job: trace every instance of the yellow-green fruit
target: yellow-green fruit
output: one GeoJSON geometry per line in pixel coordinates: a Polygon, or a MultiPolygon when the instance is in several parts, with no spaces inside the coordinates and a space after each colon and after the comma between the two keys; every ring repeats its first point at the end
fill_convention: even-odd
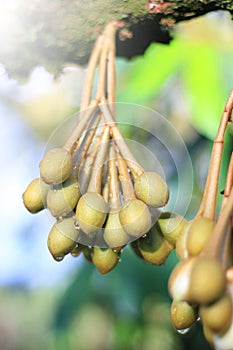
{"type": "Polygon", "coordinates": [[[189,289],[191,274],[192,267],[196,260],[196,258],[188,258],[190,259],[181,260],[175,267],[170,275],[168,285],[169,292],[172,298],[177,301],[187,301],[187,300],[189,289]]]}
{"type": "Polygon", "coordinates": [[[190,279],[189,290],[187,301],[193,304],[206,304],[211,303],[218,299],[224,292],[226,285],[224,272],[220,264],[217,260],[212,258],[198,257],[192,267],[191,275],[190,279]]]}
{"type": "Polygon", "coordinates": [[[187,302],[192,305],[199,305],[211,303],[215,301],[224,293],[225,287],[225,275],[219,262],[215,258],[201,257],[190,257],[190,258],[183,260],[176,265],[170,276],[168,286],[170,294],[175,300],[180,301],[182,300],[187,302]]]}
{"type": "Polygon", "coordinates": [[[46,203],[46,199],[49,188],[50,187],[39,178],[34,178],[30,183],[23,194],[23,201],[26,208],[32,213],[36,213],[40,211],[45,207],[46,203]]]}
{"type": "Polygon", "coordinates": [[[130,235],[135,237],[139,237],[143,235],[149,231],[151,227],[151,215],[149,210],[146,204],[140,200],[134,199],[133,200],[126,202],[122,208],[119,214],[120,221],[125,231],[130,235]]]}
{"type": "Polygon", "coordinates": [[[105,248],[93,247],[92,261],[102,275],[107,273],[115,267],[119,261],[120,257],[120,253],[116,252],[109,248],[105,248]]]}
{"type": "Polygon", "coordinates": [[[138,241],[138,247],[141,254],[143,258],[146,262],[151,263],[156,265],[160,265],[164,263],[169,255],[173,249],[173,247],[163,236],[160,231],[158,226],[155,224],[147,234],[146,237],[141,237],[138,241]]]}
{"type": "Polygon", "coordinates": [[[109,213],[105,227],[103,236],[105,241],[110,248],[116,248],[121,247],[125,245],[129,242],[130,239],[128,235],[123,228],[119,218],[119,212],[112,212],[110,213],[109,213]]]}
{"type": "Polygon", "coordinates": [[[229,294],[224,294],[222,297],[213,303],[208,305],[204,305],[200,307],[199,312],[201,319],[202,323],[209,329],[214,333],[223,333],[227,331],[230,326],[232,317],[232,303],[231,298],[229,294]]]}
{"type": "MultiPolygon", "coordinates": [[[[212,347],[213,349],[214,347],[214,335],[213,333],[209,328],[204,325],[203,326],[203,333],[205,338],[212,347]]],[[[228,350],[228,349],[229,348],[225,349],[228,350]]]]}
{"type": "Polygon", "coordinates": [[[80,191],[79,186],[77,180],[70,178],[63,183],[59,185],[53,187],[49,189],[47,197],[47,206],[53,216],[58,217],[65,216],[69,214],[76,207],[78,200],[80,197],[80,191]]]}
{"type": "Polygon", "coordinates": [[[85,246],[82,253],[83,253],[83,255],[87,262],[88,261],[90,263],[92,263],[93,247],[85,246]]]}
{"type": "Polygon", "coordinates": [[[171,319],[174,326],[177,330],[181,330],[186,329],[192,326],[192,324],[196,321],[197,317],[197,314],[195,308],[188,304],[187,302],[183,301],[177,301],[173,300],[170,311],[171,319]]]}
{"type": "Polygon", "coordinates": [[[79,199],[78,204],[76,210],[76,215],[78,223],[82,231],[88,234],[92,233],[96,231],[103,226],[106,218],[107,210],[107,204],[101,195],[97,193],[93,192],[87,192],[79,199]]]}
{"type": "Polygon", "coordinates": [[[133,251],[138,258],[139,256],[139,258],[144,260],[142,255],[139,249],[138,244],[138,239],[130,243],[130,246],[133,251]]]}
{"type": "Polygon", "coordinates": [[[208,240],[213,230],[215,222],[206,218],[202,217],[198,217],[193,221],[189,227],[188,233],[187,236],[187,249],[189,254],[193,256],[199,255],[199,254],[208,240]]]}
{"type": "Polygon", "coordinates": [[[49,250],[52,255],[56,261],[61,261],[64,257],[65,255],[69,253],[74,249],[76,245],[76,241],[78,237],[78,232],[75,227],[73,218],[67,218],[57,222],[52,228],[49,233],[47,242],[49,250]]]}
{"type": "Polygon", "coordinates": [[[143,174],[138,177],[135,181],[134,187],[137,198],[138,198],[144,202],[148,205],[154,207],[161,207],[165,206],[168,201],[169,197],[169,191],[166,183],[157,173],[153,172],[144,172],[143,174]]]}
{"type": "Polygon", "coordinates": [[[179,215],[174,213],[167,212],[163,212],[165,213],[161,213],[161,215],[158,220],[158,224],[162,233],[168,242],[175,246],[177,240],[180,236],[183,230],[187,224],[187,221],[183,219],[184,218],[179,215]]]}
{"type": "Polygon", "coordinates": [[[48,184],[57,185],[63,182],[69,178],[72,172],[73,168],[73,161],[71,153],[66,150],[62,148],[54,148],[47,152],[43,159],[41,160],[40,165],[40,174],[42,179],[48,184]]]}

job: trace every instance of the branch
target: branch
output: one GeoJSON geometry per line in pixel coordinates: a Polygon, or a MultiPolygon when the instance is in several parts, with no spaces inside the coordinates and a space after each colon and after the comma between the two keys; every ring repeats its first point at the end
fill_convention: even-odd
{"type": "Polygon", "coordinates": [[[9,6],[7,1],[1,3],[0,20],[1,24],[0,33],[0,62],[6,65],[7,69],[14,74],[24,76],[29,73],[31,69],[37,65],[43,65],[51,71],[59,72],[64,65],[70,63],[82,65],[86,64],[97,36],[102,32],[106,24],[111,21],[119,21],[123,24],[118,34],[117,45],[117,54],[126,57],[142,54],[151,42],[155,41],[164,43],[168,43],[170,39],[169,31],[177,22],[190,19],[212,11],[222,9],[233,13],[232,0],[204,0],[200,1],[192,0],[115,0],[108,1],[104,0],[49,0],[18,0],[15,7],[9,6]]]}

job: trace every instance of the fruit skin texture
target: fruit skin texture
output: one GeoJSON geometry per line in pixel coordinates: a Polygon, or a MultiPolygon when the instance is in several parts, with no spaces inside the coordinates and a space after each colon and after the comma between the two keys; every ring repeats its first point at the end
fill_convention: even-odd
{"type": "Polygon", "coordinates": [[[161,215],[158,220],[158,224],[162,233],[168,242],[175,246],[177,240],[180,236],[184,228],[187,224],[187,221],[183,219],[180,215],[173,213],[167,212],[163,212],[165,213],[161,213],[161,215]]]}
{"type": "Polygon", "coordinates": [[[119,214],[121,224],[122,224],[123,228],[128,234],[133,236],[135,237],[139,237],[143,235],[149,231],[151,227],[151,215],[149,210],[145,203],[140,200],[134,199],[133,200],[126,202],[122,208],[119,214]]]}
{"type": "Polygon", "coordinates": [[[196,321],[197,315],[196,310],[186,302],[184,301],[177,301],[173,300],[171,307],[170,313],[172,322],[174,326],[177,330],[181,330],[186,329],[192,326],[192,324],[196,321]]]}
{"type": "Polygon", "coordinates": [[[101,195],[97,193],[93,192],[86,192],[79,200],[76,210],[76,215],[78,223],[82,231],[88,234],[92,233],[96,231],[103,226],[106,218],[107,210],[107,204],[101,195]]]}
{"type": "Polygon", "coordinates": [[[141,254],[144,260],[145,261],[152,264],[159,265],[163,264],[166,260],[168,256],[171,252],[173,250],[173,246],[165,239],[161,233],[157,224],[155,224],[147,234],[146,237],[141,237],[138,241],[138,247],[141,254]]]}
{"type": "Polygon", "coordinates": [[[189,295],[189,300],[191,303],[204,304],[210,303],[214,301],[220,297],[224,293],[225,287],[225,276],[220,264],[218,261],[212,258],[206,258],[198,258],[192,269],[191,275],[189,295]]]}
{"type": "Polygon", "coordinates": [[[209,219],[202,217],[198,217],[190,224],[189,229],[187,235],[187,248],[189,255],[194,256],[195,256],[199,255],[205,244],[209,238],[213,230],[215,223],[215,222],[209,219]]]}
{"type": "Polygon", "coordinates": [[[39,178],[35,178],[30,182],[25,191],[23,194],[23,201],[26,208],[32,213],[36,213],[44,209],[44,208],[46,204],[46,199],[49,188],[49,185],[45,183],[39,178]]]}
{"type": "Polygon", "coordinates": [[[169,197],[169,191],[166,183],[157,173],[153,172],[145,172],[137,178],[134,185],[135,193],[137,197],[148,205],[154,207],[161,207],[165,206],[168,201],[169,197]]]}
{"type": "Polygon", "coordinates": [[[49,189],[47,197],[47,206],[51,213],[54,217],[59,217],[68,215],[74,209],[77,204],[78,200],[80,197],[80,191],[79,186],[77,180],[70,178],[61,184],[56,186],[49,189]]]}
{"type": "Polygon", "coordinates": [[[93,263],[101,274],[105,274],[112,270],[117,264],[119,262],[120,256],[119,252],[116,252],[109,248],[104,248],[94,247],[92,253],[92,261],[93,263]]]}
{"type": "Polygon", "coordinates": [[[229,294],[225,294],[219,299],[213,303],[208,305],[205,305],[201,306],[199,311],[202,323],[209,329],[214,333],[223,333],[227,331],[231,323],[232,315],[232,303],[231,298],[229,294]]]}
{"type": "Polygon", "coordinates": [[[65,255],[69,253],[74,249],[76,245],[76,241],[78,237],[78,232],[75,227],[73,218],[66,218],[54,224],[54,225],[50,231],[48,236],[47,245],[48,243],[48,248],[55,260],[59,261],[63,259],[65,255]]]}
{"type": "Polygon", "coordinates": [[[110,212],[108,216],[103,235],[105,241],[111,249],[112,248],[116,248],[121,247],[125,245],[129,242],[130,238],[123,228],[119,218],[119,212],[110,212]]]}
{"type": "Polygon", "coordinates": [[[216,259],[205,257],[192,257],[178,263],[171,273],[168,286],[170,294],[175,300],[179,301],[183,300],[193,305],[199,305],[211,303],[218,299],[224,292],[225,288],[225,276],[221,266],[216,259]]]}
{"type": "Polygon", "coordinates": [[[73,161],[71,153],[66,150],[62,148],[54,148],[47,152],[44,157],[39,164],[40,168],[40,174],[42,179],[48,184],[57,185],[63,182],[69,178],[72,172],[73,166],[73,161]]]}

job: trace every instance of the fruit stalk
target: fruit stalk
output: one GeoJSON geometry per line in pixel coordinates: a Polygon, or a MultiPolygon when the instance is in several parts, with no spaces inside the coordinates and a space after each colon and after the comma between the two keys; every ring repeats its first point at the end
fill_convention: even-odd
{"type": "Polygon", "coordinates": [[[136,198],[134,191],[134,189],[131,178],[128,172],[127,164],[125,160],[126,159],[123,159],[119,153],[117,153],[117,157],[119,173],[119,177],[121,184],[124,200],[124,202],[126,202],[136,198]]]}
{"type": "Polygon", "coordinates": [[[101,193],[101,189],[102,171],[105,158],[109,145],[109,140],[110,136],[109,127],[107,126],[103,126],[103,128],[101,140],[93,166],[90,182],[88,188],[88,192],[96,192],[100,194],[101,193]]]}
{"type": "Polygon", "coordinates": [[[231,121],[231,114],[233,107],[233,89],[230,95],[225,106],[224,110],[218,131],[214,143],[212,151],[211,157],[207,179],[202,200],[197,216],[202,216],[211,220],[215,219],[216,202],[217,196],[219,175],[220,171],[220,167],[222,156],[225,131],[228,123],[231,121]]]}
{"type": "Polygon", "coordinates": [[[114,148],[112,144],[110,147],[109,158],[109,162],[108,166],[109,166],[108,174],[109,190],[109,194],[110,204],[111,210],[117,210],[120,208],[121,204],[119,193],[118,174],[116,164],[116,153],[114,148]]]}
{"type": "Polygon", "coordinates": [[[78,144],[78,149],[75,155],[74,156],[74,165],[75,163],[74,177],[76,177],[77,176],[82,163],[92,142],[94,137],[100,120],[100,116],[99,115],[95,118],[92,118],[92,119],[89,125],[88,129],[82,139],[79,145],[78,144]]]}
{"type": "MultiPolygon", "coordinates": [[[[212,233],[209,239],[200,254],[200,256],[206,256],[215,258],[222,262],[226,260],[223,255],[224,249],[224,243],[226,238],[230,231],[228,226],[231,226],[231,219],[233,208],[233,187],[229,196],[226,203],[222,208],[219,215],[218,219],[215,225],[212,233]]],[[[224,269],[228,268],[230,266],[224,266],[224,269]]]]}
{"type": "Polygon", "coordinates": [[[104,33],[97,38],[88,63],[86,76],[83,88],[83,92],[81,102],[80,110],[82,111],[88,108],[88,107],[90,103],[91,94],[93,83],[94,76],[95,72],[101,52],[103,48],[104,42],[104,33]]]}
{"type": "Polygon", "coordinates": [[[121,133],[116,124],[107,104],[102,104],[99,106],[103,114],[106,124],[110,126],[110,131],[112,136],[115,141],[120,152],[123,157],[127,162],[128,166],[132,172],[135,177],[139,176],[144,173],[143,169],[138,163],[134,157],[123,137],[121,133]]]}
{"type": "Polygon", "coordinates": [[[80,116],[79,114],[78,122],[76,126],[72,132],[70,136],[64,145],[63,148],[68,151],[72,153],[73,153],[75,149],[76,149],[80,138],[84,130],[86,129],[87,125],[91,118],[93,116],[97,117],[99,113],[99,109],[97,104],[96,101],[92,101],[90,104],[88,109],[86,110],[81,111],[80,116]]]}
{"type": "Polygon", "coordinates": [[[87,153],[85,158],[85,162],[80,172],[80,175],[78,179],[80,186],[81,192],[84,193],[87,191],[88,185],[90,180],[92,168],[100,143],[100,136],[97,136],[93,141],[87,153]]]}

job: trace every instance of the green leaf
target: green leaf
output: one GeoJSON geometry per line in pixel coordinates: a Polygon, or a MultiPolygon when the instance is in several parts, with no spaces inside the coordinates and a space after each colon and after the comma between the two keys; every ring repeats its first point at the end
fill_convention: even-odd
{"type": "Polygon", "coordinates": [[[222,113],[228,94],[227,88],[222,74],[221,53],[216,50],[216,48],[196,43],[186,44],[187,55],[183,75],[183,83],[184,85],[186,98],[191,112],[191,116],[194,126],[198,131],[198,132],[212,140],[214,139],[218,128],[222,113]]]}

